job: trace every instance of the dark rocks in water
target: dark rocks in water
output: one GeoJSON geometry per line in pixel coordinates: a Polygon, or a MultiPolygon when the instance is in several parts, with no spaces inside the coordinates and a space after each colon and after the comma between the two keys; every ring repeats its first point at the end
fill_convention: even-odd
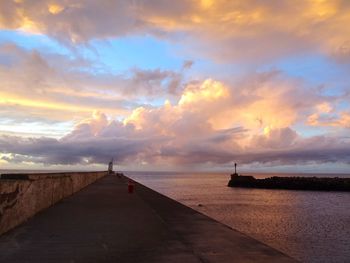
{"type": "Polygon", "coordinates": [[[273,177],[262,179],[257,179],[252,176],[243,176],[236,174],[232,174],[231,179],[228,184],[229,187],[259,188],[268,189],[276,189],[299,190],[304,190],[327,191],[350,191],[350,178],[337,178],[339,177],[331,178],[305,177],[273,177]]]}

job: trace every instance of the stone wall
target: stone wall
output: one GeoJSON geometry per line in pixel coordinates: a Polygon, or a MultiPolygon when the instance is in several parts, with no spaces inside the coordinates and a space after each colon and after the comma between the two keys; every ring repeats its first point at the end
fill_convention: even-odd
{"type": "Polygon", "coordinates": [[[6,174],[1,175],[0,184],[0,235],[14,227],[22,223],[40,211],[49,207],[64,198],[71,195],[100,178],[108,174],[105,172],[69,172],[67,173],[26,174],[6,174]]]}

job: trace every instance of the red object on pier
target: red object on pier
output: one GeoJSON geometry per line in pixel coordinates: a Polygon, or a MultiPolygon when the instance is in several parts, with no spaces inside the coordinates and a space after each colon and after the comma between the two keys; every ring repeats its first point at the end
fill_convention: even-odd
{"type": "Polygon", "coordinates": [[[129,179],[128,182],[128,193],[131,193],[129,194],[133,193],[134,189],[134,187],[135,185],[133,180],[129,179]]]}

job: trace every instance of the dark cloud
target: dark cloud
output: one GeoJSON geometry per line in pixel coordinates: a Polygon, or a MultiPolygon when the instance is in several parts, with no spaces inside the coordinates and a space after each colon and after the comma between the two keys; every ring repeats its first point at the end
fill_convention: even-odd
{"type": "Polygon", "coordinates": [[[189,69],[193,66],[194,62],[195,61],[189,60],[187,60],[183,62],[183,69],[189,69]]]}
{"type": "Polygon", "coordinates": [[[138,155],[146,150],[148,143],[148,139],[137,139],[131,140],[123,138],[100,138],[84,140],[76,140],[72,141],[51,139],[45,138],[27,139],[16,137],[3,136],[0,140],[0,146],[3,153],[8,151],[11,152],[13,157],[2,157],[2,159],[12,162],[31,160],[37,163],[42,163],[47,165],[58,164],[70,165],[81,164],[106,163],[107,160],[113,157],[119,162],[125,161],[128,159],[137,160],[138,155]]]}
{"type": "Polygon", "coordinates": [[[153,69],[155,70],[142,70],[137,68],[132,70],[131,78],[127,80],[131,83],[127,83],[124,93],[129,94],[144,94],[148,96],[157,96],[164,94],[178,94],[182,80],[182,74],[178,72],[167,70],[153,69]]]}
{"type": "Polygon", "coordinates": [[[2,159],[12,163],[29,162],[48,164],[60,164],[69,165],[98,163],[105,164],[112,156],[120,164],[136,165],[144,161],[157,165],[162,162],[172,165],[188,166],[209,163],[215,166],[235,162],[246,164],[258,163],[263,164],[285,165],[336,162],[350,164],[350,143],[339,143],[328,146],[324,143],[311,145],[306,149],[301,147],[270,149],[255,151],[246,151],[237,145],[235,146],[225,147],[219,144],[216,138],[223,134],[219,132],[211,138],[204,138],[200,139],[192,138],[186,144],[177,146],[176,138],[144,137],[128,135],[130,137],[116,136],[100,136],[93,138],[88,135],[86,139],[68,138],[60,140],[45,138],[26,139],[18,137],[4,136],[0,137],[0,148],[2,153],[11,153],[11,155],[3,156],[2,159]]]}
{"type": "Polygon", "coordinates": [[[269,130],[265,131],[269,134],[265,135],[257,135],[253,137],[252,142],[253,147],[264,149],[276,149],[287,148],[291,147],[295,143],[296,143],[299,136],[296,131],[292,130],[291,128],[287,127],[288,128],[284,128],[274,129],[270,131],[269,130]]]}

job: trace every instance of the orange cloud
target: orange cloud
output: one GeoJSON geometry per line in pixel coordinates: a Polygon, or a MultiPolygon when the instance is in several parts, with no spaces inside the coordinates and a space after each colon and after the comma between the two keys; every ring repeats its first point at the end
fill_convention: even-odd
{"type": "Polygon", "coordinates": [[[317,51],[338,58],[349,56],[349,30],[346,26],[350,21],[349,11],[350,7],[346,1],[336,0],[331,1],[315,0],[300,1],[296,2],[288,0],[280,1],[267,1],[263,2],[254,0],[244,1],[229,1],[220,0],[216,1],[186,1],[187,7],[181,13],[171,12],[143,7],[141,14],[142,19],[165,32],[187,32],[189,41],[185,43],[192,51],[204,56],[209,56],[220,60],[229,61],[233,59],[247,59],[257,61],[261,59],[272,58],[292,53],[308,50],[317,51]]]}
{"type": "Polygon", "coordinates": [[[221,82],[215,81],[211,79],[206,79],[200,86],[196,85],[192,86],[193,85],[188,85],[184,91],[180,99],[178,104],[182,107],[186,107],[187,104],[191,107],[197,104],[209,103],[214,101],[223,99],[229,96],[229,92],[227,87],[225,87],[221,82]]]}
{"type": "Polygon", "coordinates": [[[49,4],[48,6],[48,10],[50,13],[55,15],[60,13],[64,10],[64,6],[54,3],[55,4],[49,4]]]}
{"type": "MultiPolygon", "coordinates": [[[[249,92],[246,94],[238,93],[238,89],[229,89],[226,85],[221,82],[208,79],[201,83],[195,84],[190,84],[185,88],[176,105],[172,105],[167,101],[164,106],[157,108],[147,108],[141,107],[134,110],[124,121],[124,125],[132,125],[139,130],[148,130],[150,134],[157,134],[177,137],[177,142],[185,141],[189,138],[199,136],[205,136],[213,132],[241,126],[248,130],[244,134],[246,135],[232,141],[236,146],[247,147],[252,143],[251,138],[257,135],[264,135],[268,138],[276,130],[293,125],[298,120],[298,111],[295,107],[295,102],[291,100],[290,93],[293,92],[294,86],[285,82],[283,87],[280,83],[265,83],[252,90],[243,92],[249,92]],[[248,97],[248,101],[243,101],[248,97]],[[236,101],[242,101],[237,104],[236,101]]],[[[226,146],[230,144],[226,141],[226,146]]]]}
{"type": "Polygon", "coordinates": [[[92,2],[80,0],[72,2],[60,1],[39,0],[34,2],[30,1],[0,1],[0,28],[9,29],[21,29],[35,33],[39,32],[56,38],[66,43],[78,43],[87,42],[92,39],[103,39],[124,36],[125,34],[150,33],[164,37],[173,33],[182,32],[187,36],[184,40],[184,46],[188,46],[188,51],[196,52],[204,56],[208,55],[221,60],[242,59],[264,59],[307,50],[322,52],[339,59],[349,57],[350,29],[346,26],[350,21],[350,7],[346,0],[333,0],[329,1],[317,0],[293,1],[289,0],[275,1],[242,0],[236,1],[219,0],[215,1],[203,0],[153,1],[152,3],[134,2],[128,2],[117,0],[92,2]]]}
{"type": "Polygon", "coordinates": [[[0,92],[0,104],[7,105],[16,105],[30,107],[35,108],[39,108],[43,110],[59,110],[63,111],[80,112],[91,112],[93,108],[87,108],[79,106],[77,106],[67,103],[59,103],[52,101],[36,100],[30,99],[23,97],[19,97],[12,94],[8,94],[0,92]]]}
{"type": "Polygon", "coordinates": [[[349,128],[350,126],[350,113],[346,111],[341,111],[334,108],[330,103],[326,102],[322,102],[314,106],[314,112],[308,116],[307,115],[306,123],[311,126],[330,127],[349,128]]]}
{"type": "Polygon", "coordinates": [[[229,89],[220,82],[208,79],[199,84],[191,84],[187,85],[179,99],[178,103],[176,105],[172,106],[169,101],[165,102],[164,106],[157,108],[153,108],[147,109],[143,107],[137,108],[131,113],[131,115],[124,120],[124,125],[133,124],[138,129],[147,129],[147,127],[158,128],[158,132],[161,134],[174,134],[173,126],[182,121],[184,121],[195,116],[199,119],[205,119],[205,125],[209,125],[215,115],[221,112],[219,105],[229,98],[229,89]]]}
{"type": "Polygon", "coordinates": [[[311,115],[307,118],[307,123],[311,126],[335,127],[348,128],[350,127],[350,113],[346,112],[341,112],[337,114],[331,114],[327,115],[318,113],[315,113],[311,115]]]}

